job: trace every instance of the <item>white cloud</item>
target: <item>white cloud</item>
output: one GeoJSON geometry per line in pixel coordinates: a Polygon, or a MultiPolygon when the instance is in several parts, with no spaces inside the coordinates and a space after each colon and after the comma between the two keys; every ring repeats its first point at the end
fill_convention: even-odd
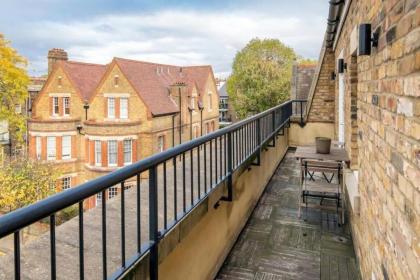
{"type": "MultiPolygon", "coordinates": [[[[28,34],[30,40],[44,42],[45,52],[51,47],[61,47],[67,50],[71,59],[99,63],[107,63],[115,56],[165,63],[170,63],[183,65],[202,64],[212,64],[216,73],[225,74],[229,72],[234,55],[240,49],[252,38],[276,38],[294,48],[298,54],[308,57],[317,58],[325,29],[324,19],[317,17],[279,17],[256,12],[207,12],[172,10],[141,14],[125,14],[100,16],[84,21],[62,22],[44,21],[35,23],[31,28],[32,32],[28,34]]],[[[45,72],[47,58],[38,56],[32,59],[32,68],[45,72]]]]}

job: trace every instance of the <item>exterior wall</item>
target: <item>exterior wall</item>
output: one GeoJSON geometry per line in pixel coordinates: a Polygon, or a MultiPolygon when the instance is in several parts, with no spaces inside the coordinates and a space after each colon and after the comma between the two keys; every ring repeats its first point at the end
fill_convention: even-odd
{"type": "Polygon", "coordinates": [[[325,54],[321,62],[320,60],[321,66],[317,80],[313,81],[316,83],[315,89],[313,93],[313,97],[310,103],[307,120],[309,122],[334,122],[335,117],[334,90],[334,81],[331,80],[331,72],[334,71],[334,54],[330,49],[326,49],[325,54]]]}
{"type": "Polygon", "coordinates": [[[313,122],[307,123],[303,128],[297,123],[292,122],[289,131],[289,145],[293,147],[308,145],[315,145],[315,137],[328,137],[332,139],[334,138],[334,124],[330,123],[320,122],[313,122]]]}
{"type": "MultiPolygon", "coordinates": [[[[420,51],[420,0],[384,1],[378,0],[360,1],[353,0],[351,4],[335,49],[323,66],[330,68],[331,60],[342,55],[346,63],[344,108],[345,116],[345,147],[351,158],[351,169],[358,174],[358,190],[360,197],[360,214],[355,214],[349,208],[353,239],[361,270],[364,279],[420,279],[420,138],[420,51]],[[373,48],[371,56],[357,56],[358,38],[358,26],[362,23],[372,23],[372,31],[379,30],[379,44],[377,48],[373,48]]],[[[309,114],[309,120],[323,119],[324,114],[317,112],[313,106],[309,114]]],[[[335,100],[338,105],[338,78],[335,82],[335,100]]],[[[337,117],[331,116],[337,130],[337,117]]],[[[320,93],[316,92],[314,96],[314,101],[320,93]]],[[[336,109],[334,115],[338,114],[336,109]]]]}

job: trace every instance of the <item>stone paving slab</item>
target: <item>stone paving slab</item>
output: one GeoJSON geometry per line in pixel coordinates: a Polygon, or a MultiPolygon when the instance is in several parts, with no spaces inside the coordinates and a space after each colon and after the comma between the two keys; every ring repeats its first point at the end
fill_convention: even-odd
{"type": "Polygon", "coordinates": [[[299,170],[298,161],[294,159],[292,150],[286,156],[267,186],[265,191],[258,204],[216,278],[220,280],[231,279],[275,280],[280,279],[360,279],[358,267],[355,257],[349,226],[338,227],[336,214],[323,212],[315,209],[304,210],[302,219],[298,219],[299,177],[299,170]]]}

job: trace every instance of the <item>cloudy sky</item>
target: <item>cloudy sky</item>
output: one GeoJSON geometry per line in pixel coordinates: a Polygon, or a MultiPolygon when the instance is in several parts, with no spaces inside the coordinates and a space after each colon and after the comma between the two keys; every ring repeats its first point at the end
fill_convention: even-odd
{"type": "Polygon", "coordinates": [[[68,52],[70,59],[96,63],[107,63],[115,56],[163,63],[185,65],[208,64],[212,65],[217,76],[225,76],[230,72],[232,60],[236,52],[242,48],[251,38],[276,38],[294,48],[300,56],[317,59],[326,27],[326,19],[328,11],[328,0],[176,0],[23,0],[2,0],[0,12],[0,30],[18,51],[30,60],[29,70],[32,75],[45,74],[47,66],[46,56],[49,49],[54,47],[63,48],[68,52]]]}

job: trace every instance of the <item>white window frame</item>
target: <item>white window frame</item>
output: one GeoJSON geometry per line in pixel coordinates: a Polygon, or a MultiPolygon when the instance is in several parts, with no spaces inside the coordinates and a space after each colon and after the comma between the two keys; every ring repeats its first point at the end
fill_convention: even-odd
{"type": "Polygon", "coordinates": [[[41,159],[42,153],[42,140],[40,136],[36,136],[35,140],[36,148],[36,159],[39,160],[41,159]]]}
{"type": "Polygon", "coordinates": [[[192,110],[195,110],[196,97],[195,96],[191,96],[191,104],[190,105],[192,110]]]}
{"type": "Polygon", "coordinates": [[[127,139],[123,141],[123,157],[124,165],[128,165],[132,163],[132,141],[131,139],[127,139]],[[128,150],[126,149],[129,148],[128,150]]]}
{"type": "Polygon", "coordinates": [[[128,98],[124,97],[120,98],[120,119],[128,119],[128,98]],[[124,107],[123,105],[124,103],[124,107]]]}
{"type": "Polygon", "coordinates": [[[69,116],[70,114],[70,97],[63,97],[63,115],[65,116],[69,116]],[[66,113],[66,109],[68,109],[68,113],[66,113]]]}
{"type": "Polygon", "coordinates": [[[102,192],[100,192],[96,194],[96,199],[95,203],[96,201],[96,206],[101,205],[102,203],[102,192]]]}
{"type": "Polygon", "coordinates": [[[71,136],[67,135],[63,135],[65,136],[62,136],[62,160],[71,159],[71,151],[72,153],[71,144],[71,136]]]}
{"type": "Polygon", "coordinates": [[[47,136],[47,160],[56,160],[56,137],[54,136],[47,136]]]}
{"type": "Polygon", "coordinates": [[[108,97],[107,100],[107,109],[108,107],[107,111],[108,115],[107,118],[111,119],[115,119],[115,104],[116,98],[114,97],[108,97]]]}
{"type": "Polygon", "coordinates": [[[71,188],[71,176],[66,176],[68,177],[63,177],[62,180],[62,190],[64,191],[71,188]]]}
{"type": "Polygon", "coordinates": [[[102,144],[100,140],[95,140],[94,145],[94,154],[95,166],[101,166],[102,164],[102,144]]]}
{"type": "Polygon", "coordinates": [[[117,140],[108,140],[108,166],[112,167],[117,166],[118,162],[118,144],[117,140]],[[111,155],[111,144],[111,143],[114,144],[115,142],[115,153],[113,150],[111,155]],[[112,159],[115,155],[115,162],[111,162],[111,157],[112,155],[112,159]]]}
{"type": "Polygon", "coordinates": [[[108,191],[108,199],[112,199],[114,197],[118,195],[118,187],[114,186],[113,186],[109,188],[108,191]]]}
{"type": "Polygon", "coordinates": [[[165,143],[165,139],[164,135],[160,135],[159,137],[158,135],[158,152],[163,152],[165,149],[164,145],[165,143]]]}
{"type": "Polygon", "coordinates": [[[59,97],[55,96],[51,97],[53,98],[52,111],[53,116],[58,116],[59,114],[59,97]],[[57,108],[57,112],[56,110],[57,108]]]}

